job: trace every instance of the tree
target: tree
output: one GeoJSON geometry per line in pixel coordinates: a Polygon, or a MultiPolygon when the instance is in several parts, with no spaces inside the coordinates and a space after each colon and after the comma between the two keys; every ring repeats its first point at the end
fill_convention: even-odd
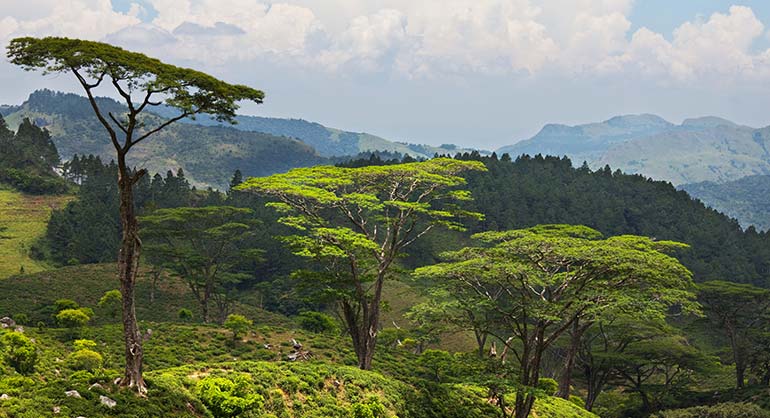
{"type": "Polygon", "coordinates": [[[745,381],[745,372],[754,351],[766,351],[766,347],[761,347],[756,350],[752,350],[751,345],[752,340],[770,318],[770,291],[746,284],[742,284],[719,281],[709,281],[699,285],[698,297],[709,320],[724,332],[729,341],[735,367],[736,387],[743,388],[745,381]]]}
{"type": "Polygon", "coordinates": [[[693,296],[688,289],[692,286],[691,275],[677,260],[659,250],[683,245],[669,242],[657,242],[648,238],[633,236],[620,236],[603,239],[597,231],[583,226],[557,225],[542,225],[527,229],[477,234],[473,237],[486,243],[487,247],[470,247],[446,254],[448,262],[416,269],[417,277],[446,280],[462,292],[469,290],[475,293],[478,306],[488,310],[493,325],[489,333],[504,343],[504,349],[514,355],[518,363],[515,417],[523,418],[529,415],[535,399],[533,389],[537,385],[543,353],[579,318],[620,307],[637,310],[659,305],[659,312],[673,303],[682,303],[685,310],[693,310],[693,296]]]}
{"type": "Polygon", "coordinates": [[[235,314],[230,314],[224,322],[224,326],[232,332],[233,336],[233,343],[237,340],[238,336],[244,333],[253,325],[252,321],[241,315],[235,314]]]}
{"type": "Polygon", "coordinates": [[[237,190],[252,190],[279,200],[269,205],[284,215],[279,221],[304,233],[285,238],[296,254],[318,260],[323,268],[320,274],[306,276],[312,279],[316,288],[327,289],[337,304],[352,340],[360,368],[370,370],[378,332],[383,284],[390,277],[394,261],[403,254],[407,247],[436,226],[462,229],[457,217],[479,217],[479,214],[460,209],[455,202],[471,200],[470,194],[458,188],[466,183],[460,174],[470,171],[482,171],[486,168],[479,162],[441,158],[422,162],[354,168],[324,166],[294,169],[286,173],[263,178],[249,178],[237,190]]]}
{"type": "Polygon", "coordinates": [[[6,53],[11,62],[29,71],[42,70],[44,74],[57,73],[72,73],[86,93],[94,113],[107,132],[116,152],[122,236],[118,259],[119,277],[123,302],[122,310],[125,348],[125,375],[120,384],[145,394],[147,390],[142,374],[143,353],[142,340],[137,323],[134,302],[134,291],[141,249],[135,212],[133,188],[147,170],[131,171],[126,158],[133,147],[175,122],[202,113],[212,114],[219,121],[233,121],[238,101],[245,100],[261,103],[264,97],[262,92],[245,86],[229,84],[198,71],[177,67],[146,56],[103,43],[73,39],[52,37],[42,38],[23,37],[11,40],[6,53]],[[124,99],[127,109],[124,115],[103,112],[95,98],[95,90],[108,78],[117,94],[124,99]],[[150,125],[154,118],[142,117],[145,110],[163,104],[180,110],[178,116],[150,125]]]}
{"type": "Polygon", "coordinates": [[[217,321],[224,322],[229,309],[227,293],[230,287],[250,276],[242,270],[247,262],[260,260],[262,252],[248,247],[243,243],[254,234],[254,222],[251,218],[253,211],[247,208],[238,208],[226,206],[210,206],[198,208],[187,207],[170,209],[160,209],[149,215],[140,218],[143,225],[141,232],[147,243],[147,248],[152,254],[150,260],[167,268],[185,281],[199,304],[203,321],[208,323],[211,319],[210,310],[211,301],[217,303],[219,309],[217,321]]]}
{"type": "Polygon", "coordinates": [[[112,320],[116,319],[120,311],[121,307],[121,295],[119,290],[109,290],[103,295],[98,302],[97,306],[106,313],[112,320]]]}

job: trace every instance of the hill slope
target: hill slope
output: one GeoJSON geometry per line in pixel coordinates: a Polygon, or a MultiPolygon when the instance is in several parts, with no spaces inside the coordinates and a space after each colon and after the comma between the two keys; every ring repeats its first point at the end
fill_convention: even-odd
{"type": "MultiPolygon", "coordinates": [[[[405,154],[420,158],[431,158],[435,153],[442,154],[471,151],[467,149],[462,149],[449,145],[438,147],[427,145],[420,145],[389,141],[373,134],[351,132],[324,126],[320,124],[300,119],[293,119],[271,118],[241,115],[236,117],[237,123],[233,128],[245,131],[258,132],[279,136],[299,139],[316,149],[321,156],[329,157],[355,155],[365,152],[376,151],[382,151],[405,154]]],[[[186,123],[208,126],[219,126],[223,124],[206,115],[201,115],[194,120],[186,119],[186,123]]],[[[160,107],[152,110],[157,114],[169,118],[180,114],[174,108],[160,107]]]]}
{"type": "MultiPolygon", "coordinates": [[[[161,172],[183,168],[191,182],[200,186],[207,185],[224,188],[233,172],[239,168],[246,176],[261,176],[284,171],[294,167],[314,165],[325,161],[312,147],[298,140],[261,133],[240,131],[232,128],[216,126],[201,126],[181,123],[173,125],[157,134],[151,139],[136,146],[131,155],[131,163],[146,168],[151,172],[161,172]]],[[[105,161],[111,160],[114,152],[104,129],[93,114],[86,99],[78,95],[57,93],[42,90],[33,93],[25,103],[18,107],[5,109],[8,125],[14,128],[26,117],[49,130],[62,158],[69,159],[75,154],[92,154],[100,156],[105,161]]],[[[107,111],[118,113],[123,111],[123,107],[112,99],[100,98],[100,105],[107,111]]],[[[163,120],[158,116],[150,115],[143,121],[149,126],[154,126],[163,120]]]]}
{"type": "Polygon", "coordinates": [[[570,157],[576,164],[586,160],[594,169],[608,165],[632,174],[637,173],[678,184],[706,181],[722,182],[731,181],[749,175],[770,174],[770,137],[768,129],[756,129],[739,125],[727,120],[715,117],[705,117],[685,120],[681,125],[675,125],[655,115],[628,115],[615,117],[604,122],[573,126],[559,125],[547,125],[534,137],[500,149],[498,153],[507,152],[514,157],[521,154],[545,154],[570,157]]]}
{"type": "Polygon", "coordinates": [[[765,231],[770,230],[770,175],[757,175],[746,177],[733,181],[721,184],[710,182],[704,182],[680,185],[681,189],[686,191],[692,196],[708,203],[714,208],[738,220],[743,227],[754,225],[757,229],[765,231]]]}

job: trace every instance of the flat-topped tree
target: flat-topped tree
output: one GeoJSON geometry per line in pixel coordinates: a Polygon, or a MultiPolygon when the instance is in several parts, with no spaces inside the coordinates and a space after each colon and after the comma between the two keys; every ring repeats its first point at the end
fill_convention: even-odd
{"type": "Polygon", "coordinates": [[[133,147],[175,122],[200,113],[210,114],[218,120],[233,122],[238,101],[247,100],[262,103],[264,93],[246,86],[229,84],[199,71],[177,67],[139,53],[131,52],[105,43],[56,37],[38,38],[25,37],[12,40],[7,49],[7,55],[11,62],[29,71],[40,70],[45,74],[56,73],[72,73],[85,91],[95,114],[107,132],[116,152],[122,233],[122,240],[118,256],[119,276],[123,301],[123,315],[126,367],[122,385],[146,394],[146,387],[142,375],[142,362],[143,352],[134,309],[134,290],[141,247],[134,205],[133,186],[145,174],[145,170],[134,171],[127,165],[127,155],[133,147]],[[126,114],[104,113],[95,100],[95,90],[103,85],[110,85],[126,102],[126,114]],[[176,108],[181,113],[176,117],[151,124],[141,116],[145,110],[163,104],[176,108]]]}
{"type": "Polygon", "coordinates": [[[466,183],[461,174],[472,171],[486,171],[482,162],[437,158],[430,161],[356,168],[324,166],[294,169],[286,173],[247,180],[235,190],[252,190],[280,201],[269,204],[284,215],[280,221],[303,232],[286,238],[296,254],[318,260],[323,269],[315,274],[300,276],[309,280],[312,287],[326,292],[337,305],[351,337],[360,369],[371,369],[379,326],[383,284],[392,275],[393,263],[414,242],[436,226],[463,229],[457,218],[465,217],[480,218],[481,214],[462,210],[456,203],[472,199],[470,193],[460,188],[466,183]]]}

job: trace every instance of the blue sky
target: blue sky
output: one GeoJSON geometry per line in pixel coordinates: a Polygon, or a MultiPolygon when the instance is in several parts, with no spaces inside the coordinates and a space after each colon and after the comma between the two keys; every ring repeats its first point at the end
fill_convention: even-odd
{"type": "MultiPolygon", "coordinates": [[[[181,65],[199,68],[229,81],[247,84],[266,90],[266,104],[245,106],[242,113],[307,119],[348,130],[371,132],[394,140],[437,144],[450,142],[490,149],[530,137],[545,123],[558,122],[572,124],[604,120],[621,113],[656,113],[676,123],[687,117],[715,115],[753,126],[770,126],[770,35],[770,2],[762,0],[419,0],[285,0],[280,3],[246,0],[30,0],[5,4],[0,11],[0,43],[20,35],[80,37],[110,42],[181,65]]],[[[36,87],[78,92],[69,77],[27,74],[2,61],[0,65],[0,103],[19,103],[36,87]]]]}

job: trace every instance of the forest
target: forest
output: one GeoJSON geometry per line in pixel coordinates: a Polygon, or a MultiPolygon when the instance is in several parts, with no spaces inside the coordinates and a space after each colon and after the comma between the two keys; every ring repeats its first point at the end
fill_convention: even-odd
{"type": "MultiPolygon", "coordinates": [[[[233,121],[239,100],[261,103],[264,93],[101,43],[60,38],[18,38],[9,45],[9,60],[25,69],[74,73],[111,145],[114,159],[83,153],[62,159],[48,129],[26,118],[12,131],[0,116],[0,187],[11,196],[68,196],[51,207],[44,230],[22,254],[46,268],[0,277],[0,417],[76,416],[283,417],[488,417],[609,418],[770,417],[770,236],[710,208],[668,183],[605,168],[575,167],[567,157],[466,152],[423,158],[374,152],[281,170],[271,175],[247,176],[238,168],[216,182],[222,189],[194,187],[180,166],[156,174],[132,163],[132,148],[179,121],[201,113],[223,122],[233,121]],[[104,110],[91,92],[108,78],[126,106],[104,110]],[[144,117],[144,110],[162,103],[180,112],[172,118],[144,117]]],[[[0,218],[0,247],[20,221],[0,218]]]]}

